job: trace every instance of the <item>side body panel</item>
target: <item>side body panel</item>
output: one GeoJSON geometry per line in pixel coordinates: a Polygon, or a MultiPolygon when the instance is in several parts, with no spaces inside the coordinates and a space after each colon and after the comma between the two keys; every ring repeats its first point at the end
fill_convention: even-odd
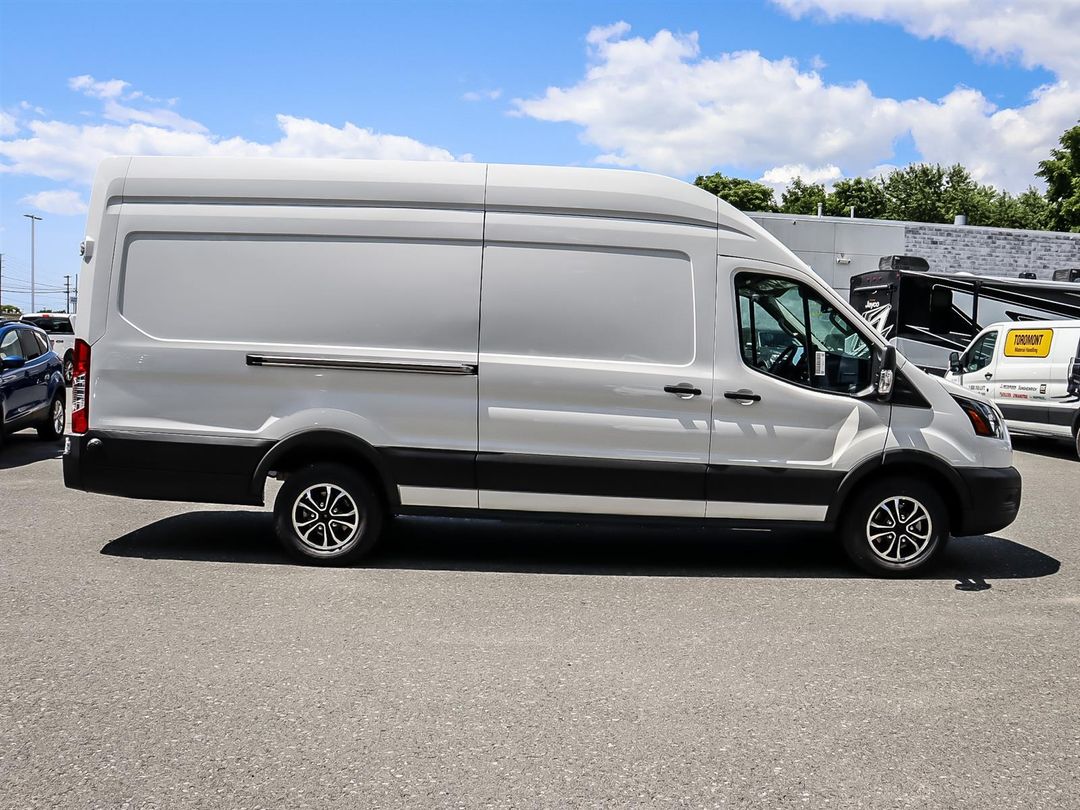
{"type": "Polygon", "coordinates": [[[124,203],[109,299],[114,304],[106,335],[92,350],[90,428],[275,441],[311,429],[335,429],[361,438],[372,445],[476,451],[476,362],[483,211],[404,208],[124,203]],[[425,365],[460,369],[460,373],[424,373],[425,365]]]}
{"type": "Polygon", "coordinates": [[[477,470],[481,508],[521,510],[704,517],[704,469],[708,458],[716,236],[715,226],[633,221],[620,218],[501,212],[487,214],[479,367],[479,450],[477,470]],[[674,385],[699,392],[682,396],[663,390],[674,385]]]}
{"type": "Polygon", "coordinates": [[[963,393],[964,389],[948,381],[939,379],[922,371],[909,361],[900,368],[929,404],[928,408],[894,407],[886,452],[913,451],[928,454],[952,468],[986,467],[991,468],[1008,468],[1011,464],[1012,453],[1009,439],[995,439],[976,436],[967,416],[956,405],[951,392],[963,393]]]}
{"type": "Polygon", "coordinates": [[[708,493],[708,516],[726,518],[763,518],[824,522],[834,493],[849,470],[881,456],[888,432],[890,406],[875,401],[806,388],[774,377],[749,367],[743,360],[740,345],[738,305],[735,293],[735,275],[743,270],[802,281],[846,312],[848,307],[830,288],[804,272],[787,267],[721,256],[718,263],[715,379],[708,493]],[[735,400],[724,394],[746,391],[760,397],[760,401],[735,400]]]}

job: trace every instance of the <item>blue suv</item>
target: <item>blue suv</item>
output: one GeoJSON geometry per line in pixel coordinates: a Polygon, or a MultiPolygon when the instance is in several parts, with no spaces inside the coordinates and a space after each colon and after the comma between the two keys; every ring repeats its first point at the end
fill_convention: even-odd
{"type": "Polygon", "coordinates": [[[36,427],[40,437],[46,440],[58,440],[63,436],[65,425],[65,392],[62,361],[51,349],[45,332],[28,324],[8,322],[0,324],[0,445],[6,434],[30,427],[36,427]]]}

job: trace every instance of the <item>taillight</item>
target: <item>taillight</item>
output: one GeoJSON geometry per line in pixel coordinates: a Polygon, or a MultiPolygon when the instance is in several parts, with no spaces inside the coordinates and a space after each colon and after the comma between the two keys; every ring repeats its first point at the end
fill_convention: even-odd
{"type": "Polygon", "coordinates": [[[74,341],[73,358],[72,403],[71,417],[72,431],[80,434],[88,431],[89,379],[91,350],[89,344],[79,338],[74,341]]]}

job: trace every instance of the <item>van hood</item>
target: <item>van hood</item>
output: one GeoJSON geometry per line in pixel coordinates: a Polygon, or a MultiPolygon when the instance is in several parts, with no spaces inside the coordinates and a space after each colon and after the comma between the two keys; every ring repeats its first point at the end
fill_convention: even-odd
{"type": "Polygon", "coordinates": [[[951,395],[957,396],[991,405],[996,411],[1000,411],[996,404],[988,397],[981,393],[971,390],[939,377],[932,377],[939,384],[951,395]]]}
{"type": "MultiPolygon", "coordinates": [[[[898,369],[903,369],[909,377],[918,377],[922,384],[937,385],[944,389],[946,393],[952,396],[960,396],[969,399],[989,404],[997,409],[996,405],[986,396],[956,384],[938,376],[926,373],[904,357],[904,363],[898,363],[898,369]]],[[[898,357],[903,356],[898,353],[898,357]]]]}

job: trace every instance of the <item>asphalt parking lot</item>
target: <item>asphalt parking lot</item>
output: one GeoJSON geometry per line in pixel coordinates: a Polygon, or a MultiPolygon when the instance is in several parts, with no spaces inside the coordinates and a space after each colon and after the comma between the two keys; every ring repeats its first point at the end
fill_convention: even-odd
{"type": "Polygon", "coordinates": [[[257,511],[119,500],[64,490],[57,449],[26,433],[10,437],[0,457],[0,805],[8,807],[480,807],[484,806],[933,807],[1080,807],[1080,467],[1065,445],[1017,440],[1026,496],[1018,522],[995,536],[955,540],[934,569],[916,581],[872,581],[855,572],[831,545],[815,537],[413,521],[400,527],[367,568],[326,570],[290,565],[274,547],[268,515],[257,511]]]}

